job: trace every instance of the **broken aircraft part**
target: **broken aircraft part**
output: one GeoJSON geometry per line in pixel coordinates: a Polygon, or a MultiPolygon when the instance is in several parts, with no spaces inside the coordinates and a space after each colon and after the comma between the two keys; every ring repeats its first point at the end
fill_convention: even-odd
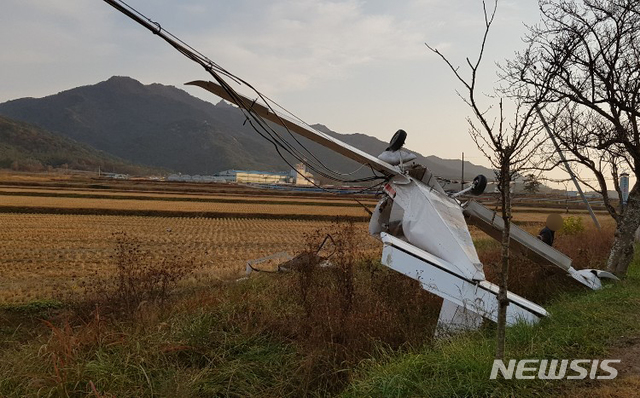
{"type": "MultiPolygon", "coordinates": [[[[606,278],[618,280],[613,274],[604,271],[589,269],[578,270],[574,269],[570,258],[517,226],[511,222],[510,233],[510,247],[536,263],[554,265],[566,271],[575,280],[592,289],[599,289],[602,285],[600,278],[606,278]]],[[[501,240],[504,223],[501,217],[494,211],[489,209],[475,201],[469,201],[464,206],[463,212],[469,223],[476,226],[488,235],[497,240],[501,240]]]]}
{"type": "MultiPolygon", "coordinates": [[[[497,294],[499,290],[498,286],[487,281],[475,281],[460,274],[458,267],[446,261],[386,233],[381,233],[381,239],[384,244],[382,259],[383,264],[407,276],[420,282],[424,289],[450,302],[444,304],[450,307],[452,302],[463,311],[470,312],[495,322],[497,320],[498,306],[497,294]]],[[[548,314],[544,308],[517,295],[509,292],[508,297],[510,304],[507,308],[507,324],[512,325],[520,321],[531,323],[548,314]]]]}
{"type": "Polygon", "coordinates": [[[392,151],[387,150],[378,155],[378,159],[388,163],[394,166],[398,166],[416,159],[417,156],[413,153],[404,150],[392,151]]]}

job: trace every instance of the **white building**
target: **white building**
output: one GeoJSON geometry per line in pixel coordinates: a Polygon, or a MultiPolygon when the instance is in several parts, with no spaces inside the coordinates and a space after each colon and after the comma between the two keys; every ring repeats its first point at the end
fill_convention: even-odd
{"type": "Polygon", "coordinates": [[[296,169],[291,171],[291,176],[293,179],[295,185],[302,186],[310,186],[314,185],[315,181],[312,174],[306,170],[306,166],[302,163],[298,163],[296,166],[296,169]]]}
{"type": "Polygon", "coordinates": [[[170,174],[166,179],[167,181],[184,182],[196,182],[200,183],[219,182],[225,182],[225,179],[219,177],[207,175],[201,176],[203,175],[196,175],[192,176],[187,174],[170,174]]]}
{"type": "Polygon", "coordinates": [[[226,182],[245,183],[279,184],[291,183],[292,179],[290,174],[282,172],[269,172],[257,171],[235,170],[226,170],[216,174],[217,177],[223,178],[226,182]]]}

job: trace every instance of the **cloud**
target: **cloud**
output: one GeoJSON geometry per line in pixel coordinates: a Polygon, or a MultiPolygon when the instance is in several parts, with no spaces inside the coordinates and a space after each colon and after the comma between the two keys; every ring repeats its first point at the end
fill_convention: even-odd
{"type": "MultiPolygon", "coordinates": [[[[167,47],[156,41],[142,29],[101,1],[73,0],[44,1],[40,0],[5,0],[0,15],[0,36],[4,38],[0,55],[0,63],[3,68],[0,85],[4,89],[0,93],[0,101],[26,96],[41,96],[83,84],[91,84],[119,73],[141,76],[146,65],[139,60],[150,53],[150,49],[167,47]],[[131,65],[135,61],[139,67],[126,70],[122,65],[131,65]]],[[[165,52],[170,53],[171,49],[167,48],[165,52]]]]}
{"type": "Polygon", "coordinates": [[[0,36],[11,40],[10,51],[0,52],[0,61],[5,66],[10,65],[33,64],[54,64],[66,61],[74,57],[78,58],[105,53],[109,46],[103,46],[98,39],[111,29],[109,23],[103,18],[106,10],[89,5],[86,0],[63,0],[54,2],[33,0],[8,0],[8,4],[3,4],[4,11],[0,17],[0,36]]]}
{"type": "MultiPolygon", "coordinates": [[[[347,81],[362,73],[386,73],[401,70],[402,64],[416,62],[432,56],[422,44],[426,41],[438,43],[438,48],[454,51],[459,42],[458,35],[465,31],[459,24],[482,23],[476,14],[470,11],[471,0],[465,0],[461,6],[442,0],[414,0],[406,3],[366,2],[358,0],[239,0],[232,2],[217,0],[190,0],[178,2],[167,0],[127,0],[130,4],[225,67],[269,93],[297,92],[331,83],[347,81]]],[[[20,76],[22,67],[74,68],[88,80],[90,76],[108,77],[112,73],[127,73],[139,79],[181,83],[185,71],[197,70],[165,44],[103,2],[82,0],[9,0],[3,7],[7,12],[0,15],[0,35],[12,38],[11,51],[0,52],[0,61],[9,73],[20,76]],[[92,75],[85,68],[94,68],[92,75]]]]}
{"type": "Polygon", "coordinates": [[[259,12],[251,11],[237,24],[227,24],[223,29],[215,28],[207,33],[208,40],[199,40],[198,48],[206,54],[211,54],[211,58],[244,76],[249,76],[267,92],[302,90],[313,84],[320,84],[328,79],[346,79],[357,67],[369,64],[410,60],[425,55],[422,34],[417,30],[409,28],[393,16],[367,13],[362,2],[353,0],[339,1],[311,0],[279,0],[265,5],[260,1],[259,12]]]}

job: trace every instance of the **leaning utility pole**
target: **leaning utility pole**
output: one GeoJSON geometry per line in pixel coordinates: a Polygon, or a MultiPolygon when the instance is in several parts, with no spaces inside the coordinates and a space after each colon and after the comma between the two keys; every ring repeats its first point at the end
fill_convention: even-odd
{"type": "Polygon", "coordinates": [[[464,190],[464,152],[462,152],[462,165],[461,170],[462,168],[461,177],[461,185],[460,189],[463,190],[464,190]]]}
{"type": "Polygon", "coordinates": [[[577,180],[569,164],[559,146],[548,124],[541,111],[539,106],[536,105],[536,111],[548,134],[556,150],[565,166],[566,170],[569,174],[575,186],[587,208],[595,225],[599,231],[602,229],[594,213],[577,180]]]}

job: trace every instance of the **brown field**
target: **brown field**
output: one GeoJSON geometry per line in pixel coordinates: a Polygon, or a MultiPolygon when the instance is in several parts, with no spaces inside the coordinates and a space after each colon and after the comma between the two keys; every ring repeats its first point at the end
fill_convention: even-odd
{"type": "MultiPolygon", "coordinates": [[[[286,251],[292,254],[303,249],[305,242],[304,236],[320,229],[330,228],[331,222],[284,220],[177,218],[114,216],[0,214],[0,239],[3,243],[0,249],[0,303],[28,301],[65,295],[65,290],[80,292],[80,284],[85,278],[106,277],[114,270],[110,255],[114,253],[115,240],[113,233],[124,232],[140,242],[142,248],[158,259],[178,252],[202,264],[201,277],[241,277],[247,260],[266,256],[277,252],[286,251]]],[[[363,241],[374,249],[376,241],[366,236],[366,227],[362,224],[363,241]]]]}
{"type": "Polygon", "coordinates": [[[66,174],[57,172],[51,173],[38,173],[18,172],[7,170],[0,170],[0,181],[15,182],[49,182],[53,180],[61,181],[73,179],[74,175],[70,173],[66,174]]]}
{"type": "MultiPolygon", "coordinates": [[[[346,195],[340,196],[332,196],[326,195],[326,198],[291,196],[286,194],[276,195],[267,195],[263,193],[255,193],[249,196],[245,195],[227,194],[217,194],[213,193],[209,194],[165,192],[152,190],[137,191],[109,189],[106,193],[104,189],[93,189],[89,188],[79,189],[50,188],[46,187],[32,188],[19,188],[0,185],[0,195],[9,193],[13,195],[24,193],[26,197],[30,194],[45,195],[49,194],[54,195],[64,194],[69,195],[87,196],[92,195],[111,196],[113,198],[118,198],[123,196],[135,198],[139,197],[176,198],[188,200],[201,199],[213,200],[222,199],[252,200],[269,201],[285,201],[298,202],[302,201],[312,203],[323,203],[357,205],[357,203],[350,197],[346,195]]],[[[376,201],[372,199],[358,199],[364,204],[375,206],[376,201]]]]}
{"type": "MultiPolygon", "coordinates": [[[[80,292],[82,282],[107,277],[113,272],[114,265],[111,259],[115,249],[114,233],[125,232],[158,260],[175,252],[194,259],[202,265],[198,276],[228,278],[241,276],[247,260],[283,251],[294,254],[305,247],[305,235],[332,226],[330,219],[335,216],[348,216],[364,220],[369,216],[353,199],[330,195],[293,195],[256,190],[250,195],[236,193],[248,187],[210,186],[192,188],[211,192],[176,193],[180,186],[172,183],[170,192],[164,192],[161,184],[155,183],[151,188],[128,182],[120,182],[110,189],[91,189],[93,181],[77,182],[71,187],[33,186],[11,186],[11,179],[3,178],[0,183],[0,208],[10,209],[0,213],[0,304],[59,297],[80,292]],[[170,217],[138,216],[135,211],[165,211],[178,213],[170,217]],[[92,214],[55,214],[57,209],[72,210],[90,209],[92,214]],[[242,215],[242,217],[198,217],[199,213],[242,215]],[[128,215],[99,215],[106,210],[135,212],[128,215]],[[318,216],[319,220],[277,218],[291,215],[298,217],[318,216]],[[21,208],[20,214],[8,212],[13,207],[21,208]],[[30,209],[37,209],[43,214],[29,214],[30,209]]],[[[515,209],[514,220],[529,232],[536,233],[543,225],[549,209],[515,209]]],[[[357,222],[357,229],[366,248],[378,253],[381,245],[368,236],[366,222],[357,222]]],[[[571,214],[582,218],[585,225],[592,223],[587,213],[572,210],[571,214]]],[[[52,181],[34,176],[20,176],[19,181],[52,181]]],[[[365,197],[360,200],[370,208],[375,205],[375,197],[365,197]]],[[[472,227],[473,239],[487,239],[486,235],[472,227]]],[[[613,223],[606,215],[599,213],[601,223],[613,223]]]]}
{"type": "Polygon", "coordinates": [[[142,201],[138,200],[116,199],[74,198],[44,197],[17,196],[2,196],[0,200],[0,206],[72,209],[101,209],[142,211],[146,210],[155,211],[208,212],[223,213],[269,214],[274,215],[301,214],[324,216],[341,216],[362,217],[367,215],[363,208],[350,206],[311,206],[294,204],[290,205],[272,204],[259,204],[249,203],[240,205],[235,203],[221,203],[182,201],[178,204],[174,202],[161,200],[148,200],[142,201]]]}

